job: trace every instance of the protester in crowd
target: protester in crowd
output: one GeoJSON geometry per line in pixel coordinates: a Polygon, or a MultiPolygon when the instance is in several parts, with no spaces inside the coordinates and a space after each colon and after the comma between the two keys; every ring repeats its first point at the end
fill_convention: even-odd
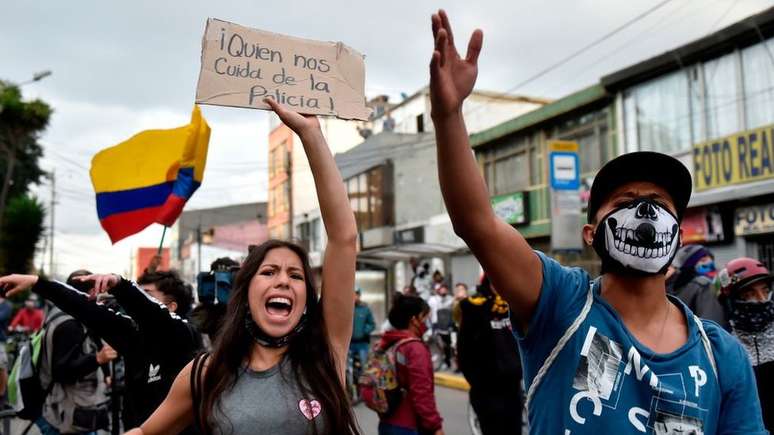
{"type": "Polygon", "coordinates": [[[459,365],[464,376],[470,385],[470,402],[477,416],[483,435],[503,435],[520,434],[522,425],[521,365],[517,346],[513,338],[509,306],[492,288],[488,278],[484,274],[475,294],[461,301],[456,312],[459,319],[459,331],[457,343],[459,365]]]}
{"type": "Polygon", "coordinates": [[[365,364],[367,359],[370,346],[371,334],[374,330],[376,325],[370,307],[361,300],[362,294],[362,290],[358,287],[355,291],[356,298],[355,299],[352,336],[349,349],[350,356],[358,355],[357,356],[361,364],[365,364]]]}
{"type": "MultiPolygon", "coordinates": [[[[35,422],[42,435],[77,434],[96,435],[96,430],[109,428],[109,417],[108,398],[106,391],[105,373],[100,367],[105,365],[117,357],[116,351],[96,338],[79,321],[52,305],[46,316],[39,370],[41,384],[49,392],[45,399],[42,416],[35,422]]],[[[83,286],[84,282],[74,279],[79,276],[87,276],[92,274],[85,270],[79,270],[70,274],[66,283],[78,291],[90,291],[90,285],[83,286]]]]}
{"type": "Polygon", "coordinates": [[[451,362],[452,354],[451,336],[453,327],[452,308],[455,299],[449,294],[449,290],[446,284],[441,284],[437,289],[435,294],[429,298],[428,302],[431,312],[431,323],[433,330],[441,339],[443,345],[444,363],[446,369],[451,368],[452,364],[451,362]]]}
{"type": "Polygon", "coordinates": [[[412,296],[418,296],[418,293],[416,288],[412,285],[407,285],[406,287],[405,285],[401,292],[403,295],[412,296]]]}
{"type": "Polygon", "coordinates": [[[323,261],[321,293],[318,297],[307,253],[304,249],[290,242],[271,240],[253,249],[243,263],[237,276],[224,325],[211,355],[198,357],[180,373],[167,399],[141,427],[128,433],[150,435],[170,434],[194,422],[204,434],[327,434],[346,435],[358,433],[357,425],[344,387],[347,353],[352,332],[357,228],[346,190],[316,117],[300,115],[281,106],[272,100],[266,100],[284,123],[300,137],[312,171],[328,241],[323,261]]]}
{"type": "Polygon", "coordinates": [[[712,281],[716,274],[713,255],[705,246],[693,244],[681,247],[678,251],[667,275],[666,285],[668,294],[675,296],[687,305],[694,314],[701,318],[712,320],[724,327],[728,327],[723,309],[719,303],[713,287],[712,281]]]}
{"type": "Polygon", "coordinates": [[[649,152],[628,153],[605,164],[596,175],[590,192],[587,221],[582,233],[584,242],[595,249],[602,260],[602,279],[594,280],[581,268],[567,268],[543,254],[533,251],[518,230],[498,218],[492,210],[486,184],[471,151],[461,106],[474,87],[483,35],[479,29],[473,33],[465,59],[458,55],[447,16],[442,10],[431,18],[435,43],[430,68],[431,114],[435,127],[441,189],[455,232],[466,242],[513,313],[527,384],[526,400],[531,432],[541,434],[631,433],[652,430],[656,433],[764,433],[753,372],[742,345],[714,322],[699,320],[682,302],[666,295],[665,273],[680,244],[679,227],[693,188],[689,171],[680,161],[664,154],[649,152]]]}
{"type": "Polygon", "coordinates": [[[202,345],[200,335],[183,317],[190,309],[193,297],[189,287],[173,272],[156,272],[141,276],[138,281],[139,287],[132,282],[115,275],[91,275],[74,278],[90,283],[96,294],[109,292],[126,314],[119,313],[94,301],[81,292],[69,286],[32,275],[12,275],[0,278],[0,285],[7,290],[9,295],[18,293],[28,288],[49,301],[99,335],[124,358],[125,366],[125,394],[123,402],[122,417],[124,427],[134,427],[144,421],[163,400],[180,370],[191,360],[202,345]]]}
{"type": "Polygon", "coordinates": [[[432,285],[433,291],[437,291],[437,290],[440,286],[445,284],[445,281],[443,273],[438,270],[437,270],[433,273],[432,278],[432,285]]]}
{"type": "Polygon", "coordinates": [[[43,310],[39,306],[39,298],[34,294],[30,294],[28,298],[25,301],[24,305],[16,314],[8,327],[9,331],[18,331],[28,333],[32,333],[38,331],[42,326],[44,315],[43,310]]]}
{"type": "Polygon", "coordinates": [[[721,301],[727,311],[733,334],[740,340],[751,360],[756,378],[765,426],[770,431],[774,431],[774,304],[771,285],[774,278],[766,267],[758,260],[743,257],[729,261],[718,277],[721,287],[721,301]]]}
{"type": "Polygon", "coordinates": [[[431,357],[428,347],[420,340],[427,328],[427,322],[431,309],[423,299],[415,296],[402,296],[395,301],[388,314],[388,318],[395,329],[384,333],[383,337],[378,345],[380,349],[394,351],[399,385],[406,393],[401,401],[390,415],[380,416],[379,435],[390,435],[443,434],[441,417],[437,409],[434,394],[434,376],[431,357]],[[393,346],[399,346],[394,349],[389,349],[393,346]]]}
{"type": "Polygon", "coordinates": [[[454,297],[455,301],[461,301],[465,299],[469,296],[469,292],[468,285],[461,282],[457,282],[454,287],[454,297]]]}
{"type": "Polygon", "coordinates": [[[417,295],[427,301],[432,293],[432,276],[430,273],[430,264],[424,261],[419,268],[419,270],[415,270],[415,274],[410,285],[416,290],[417,295]]]}

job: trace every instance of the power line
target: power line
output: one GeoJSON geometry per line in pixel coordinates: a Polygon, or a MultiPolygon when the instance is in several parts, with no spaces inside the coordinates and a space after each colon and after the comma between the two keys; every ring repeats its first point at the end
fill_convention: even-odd
{"type": "Polygon", "coordinates": [[[558,61],[532,75],[505,91],[506,94],[511,93],[520,88],[540,78],[594,47],[609,39],[613,36],[619,33],[631,25],[644,18],[672,1],[673,0],[662,0],[662,1],[619,26],[599,38],[584,46],[558,61]]]}

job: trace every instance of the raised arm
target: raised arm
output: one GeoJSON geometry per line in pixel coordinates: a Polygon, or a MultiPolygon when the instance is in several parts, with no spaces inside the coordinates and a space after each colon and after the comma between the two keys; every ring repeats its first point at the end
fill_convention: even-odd
{"type": "Polygon", "coordinates": [[[357,227],[346,189],[333,157],[322,134],[317,117],[303,116],[286,109],[270,99],[266,101],[278,115],[282,121],[297,133],[302,141],[314,179],[322,217],[328,239],[322,267],[322,308],[330,343],[336,353],[340,375],[343,379],[348,348],[353,326],[355,274],[355,266],[357,250],[357,227]]]}
{"type": "Polygon", "coordinates": [[[496,216],[492,209],[488,190],[471,149],[462,111],[462,102],[472,92],[477,76],[477,62],[483,40],[483,33],[479,30],[474,31],[469,43],[466,58],[461,58],[455,47],[450,24],[446,13],[442,10],[432,16],[432,24],[435,46],[430,66],[431,115],[435,128],[437,146],[439,179],[444,201],[455,231],[468,245],[489,276],[495,288],[509,303],[519,319],[525,319],[520,328],[525,329],[537,303],[542,283],[542,266],[539,259],[519,232],[496,216]]]}
{"type": "Polygon", "coordinates": [[[29,288],[42,297],[50,301],[59,308],[85,325],[89,329],[99,331],[102,338],[120,353],[125,354],[133,350],[137,343],[138,334],[134,323],[130,318],[88,299],[87,295],[59,282],[40,279],[35,275],[9,275],[0,278],[0,287],[6,292],[6,296],[11,296],[29,288]]]}

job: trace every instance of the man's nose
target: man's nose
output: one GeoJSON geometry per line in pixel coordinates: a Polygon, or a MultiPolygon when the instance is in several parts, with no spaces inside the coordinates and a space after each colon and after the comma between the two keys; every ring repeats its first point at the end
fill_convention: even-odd
{"type": "Polygon", "coordinates": [[[657,220],[657,214],[655,208],[650,203],[646,202],[642,202],[637,208],[636,215],[637,218],[646,219],[657,220]]]}

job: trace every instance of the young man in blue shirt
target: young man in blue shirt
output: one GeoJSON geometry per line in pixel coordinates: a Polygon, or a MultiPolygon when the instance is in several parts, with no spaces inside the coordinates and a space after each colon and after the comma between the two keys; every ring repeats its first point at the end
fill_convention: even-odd
{"type": "Polygon", "coordinates": [[[590,192],[588,223],[583,230],[583,240],[602,257],[602,279],[594,280],[580,268],[566,268],[544,254],[533,251],[519,231],[497,218],[490,207],[488,190],[472,154],[462,112],[462,103],[474,87],[483,34],[477,29],[471,38],[465,59],[457,53],[447,15],[441,10],[432,17],[435,46],[430,67],[432,113],[438,150],[438,172],[444,200],[456,233],[465,240],[504,299],[510,304],[521,347],[531,431],[540,434],[585,434],[618,433],[765,434],[752,369],[742,346],[715,323],[697,319],[684,304],[666,294],[665,273],[680,244],[680,223],[691,193],[691,176],[681,162],[660,153],[631,153],[613,160],[600,170],[590,192]]]}

